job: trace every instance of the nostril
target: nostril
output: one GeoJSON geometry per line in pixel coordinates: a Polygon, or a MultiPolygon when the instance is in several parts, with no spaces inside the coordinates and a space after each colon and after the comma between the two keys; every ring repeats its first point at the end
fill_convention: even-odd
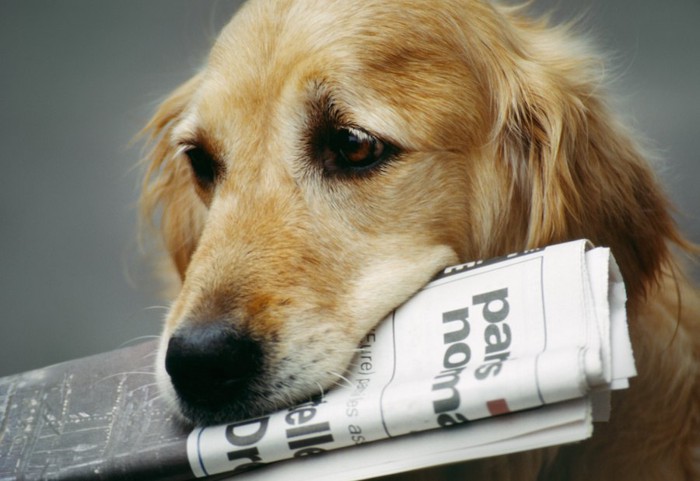
{"type": "Polygon", "coordinates": [[[262,360],[262,351],[258,342],[238,332],[227,324],[215,323],[201,326],[190,326],[178,329],[169,341],[165,362],[165,367],[178,394],[184,401],[202,404],[214,404],[223,402],[245,389],[251,380],[259,373],[262,360]]]}

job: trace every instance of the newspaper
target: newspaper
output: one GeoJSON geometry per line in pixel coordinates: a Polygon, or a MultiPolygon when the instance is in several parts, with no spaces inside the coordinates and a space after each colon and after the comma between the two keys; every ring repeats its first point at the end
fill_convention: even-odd
{"type": "Polygon", "coordinates": [[[450,267],[363,337],[344,384],[320,397],[277,413],[225,425],[193,429],[188,435],[163,405],[148,377],[125,389],[138,373],[105,358],[104,364],[115,370],[114,374],[99,373],[104,397],[109,398],[108,379],[120,380],[115,390],[123,399],[125,391],[139,394],[106,410],[82,406],[78,414],[72,414],[66,392],[77,387],[66,388],[66,376],[74,377],[74,366],[51,371],[63,379],[60,389],[46,387],[46,375],[0,379],[0,409],[4,395],[11,391],[14,405],[6,409],[1,425],[8,430],[23,428],[23,443],[9,442],[13,433],[0,431],[0,466],[0,479],[111,479],[128,474],[131,479],[181,479],[228,474],[237,481],[305,479],[353,480],[575,441],[591,436],[594,420],[606,421],[609,411],[609,391],[627,387],[627,380],[636,374],[626,325],[624,284],[608,248],[594,248],[582,240],[487,261],[481,261],[450,267]],[[55,422],[51,429],[40,423],[17,422],[22,386],[32,386],[32,408],[55,422]],[[90,444],[76,435],[84,429],[66,429],[60,418],[71,415],[93,424],[93,439],[107,437],[106,445],[90,444]],[[49,438],[54,451],[64,453],[42,467],[35,449],[38,440],[49,438]],[[61,391],[61,413],[41,405],[37,392],[61,391]],[[128,434],[122,442],[113,432],[128,434]]]}

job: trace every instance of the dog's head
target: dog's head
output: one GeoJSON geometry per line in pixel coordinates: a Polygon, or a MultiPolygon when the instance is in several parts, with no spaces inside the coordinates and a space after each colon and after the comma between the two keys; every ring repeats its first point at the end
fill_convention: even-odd
{"type": "Polygon", "coordinates": [[[653,178],[629,136],[609,115],[600,96],[596,59],[563,31],[523,19],[518,11],[475,0],[415,1],[259,1],[245,5],[219,37],[203,70],[165,101],[148,127],[155,141],[142,202],[150,216],[158,208],[166,245],[181,280],[181,288],[167,318],[158,362],[163,388],[174,393],[185,416],[198,423],[211,423],[254,415],[310,397],[336,383],[354,354],[356,343],[378,321],[449,264],[582,237],[611,246],[622,267],[632,298],[640,296],[667,257],[666,239],[679,240],[653,178]]]}

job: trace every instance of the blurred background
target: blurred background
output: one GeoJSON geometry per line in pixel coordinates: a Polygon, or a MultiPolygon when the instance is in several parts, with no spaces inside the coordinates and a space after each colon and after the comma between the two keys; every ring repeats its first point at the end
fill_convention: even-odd
{"type": "MultiPolygon", "coordinates": [[[[141,156],[141,145],[130,143],[165,94],[196,72],[219,31],[240,2],[205,0],[122,0],[115,2],[88,0],[1,0],[0,11],[0,376],[113,349],[158,333],[165,311],[151,262],[137,251],[137,207],[141,171],[135,166],[141,156]]],[[[581,27],[601,50],[611,55],[609,64],[622,113],[638,131],[646,135],[662,161],[660,174],[679,210],[678,220],[692,241],[700,242],[700,33],[700,2],[696,0],[536,0],[535,11],[554,9],[556,19],[582,18],[581,27]]]]}

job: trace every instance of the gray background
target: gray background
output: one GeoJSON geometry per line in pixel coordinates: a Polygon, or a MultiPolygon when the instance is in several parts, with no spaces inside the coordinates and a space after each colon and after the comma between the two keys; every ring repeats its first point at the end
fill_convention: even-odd
{"type": "MultiPolygon", "coordinates": [[[[149,264],[137,251],[136,201],[140,179],[135,165],[141,154],[139,146],[128,146],[161,98],[196,71],[219,29],[235,9],[238,2],[171,0],[121,0],[117,2],[86,0],[0,0],[0,308],[0,376],[118,347],[140,336],[158,334],[164,311],[149,264]]],[[[693,241],[700,242],[700,93],[700,2],[696,0],[589,0],[555,0],[536,2],[538,11],[556,7],[557,17],[568,19],[583,14],[583,26],[599,47],[609,53],[621,110],[638,130],[646,134],[665,163],[662,176],[681,213],[679,221],[693,241]]]]}

